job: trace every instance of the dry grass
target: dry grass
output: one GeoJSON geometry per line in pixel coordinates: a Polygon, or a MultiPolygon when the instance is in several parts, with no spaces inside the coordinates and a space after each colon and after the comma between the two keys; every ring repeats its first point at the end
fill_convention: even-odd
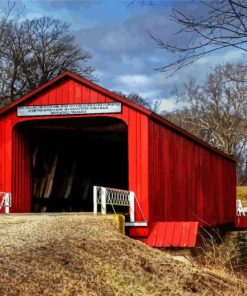
{"type": "Polygon", "coordinates": [[[197,262],[202,266],[212,269],[221,273],[226,274],[232,273],[234,276],[240,255],[240,251],[236,243],[227,244],[222,240],[216,240],[214,236],[209,236],[207,239],[203,238],[203,247],[200,248],[201,252],[199,256],[197,256],[197,262]]]}
{"type": "Polygon", "coordinates": [[[205,295],[247,295],[246,288],[243,283],[233,277],[229,279],[226,274],[224,278],[211,275],[208,270],[176,261],[166,253],[150,248],[139,242],[122,235],[116,230],[115,221],[110,217],[106,218],[80,215],[66,215],[62,216],[50,215],[31,216],[13,216],[0,218],[0,295],[23,295],[27,296],[44,295],[105,295],[205,295]]]}
{"type": "Polygon", "coordinates": [[[216,228],[213,232],[213,235],[208,232],[204,229],[200,230],[205,233],[201,237],[204,245],[200,248],[196,248],[201,250],[200,255],[195,257],[198,264],[207,268],[215,271],[226,276],[237,277],[241,278],[244,283],[247,279],[247,243],[246,245],[247,232],[242,231],[234,231],[228,232],[223,235],[222,236],[216,228]]]}
{"type": "Polygon", "coordinates": [[[237,199],[239,199],[245,204],[247,204],[247,186],[238,186],[237,189],[237,199]]]}

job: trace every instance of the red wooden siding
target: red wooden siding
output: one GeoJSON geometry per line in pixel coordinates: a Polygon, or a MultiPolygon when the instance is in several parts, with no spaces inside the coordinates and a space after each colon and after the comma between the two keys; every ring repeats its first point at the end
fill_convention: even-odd
{"type": "Polygon", "coordinates": [[[13,201],[13,205],[12,212],[26,212],[31,210],[30,205],[31,207],[31,191],[30,168],[30,153],[29,149],[30,147],[28,141],[28,135],[22,130],[14,128],[13,135],[13,151],[12,174],[12,194],[14,198],[13,201]]]}
{"type": "Polygon", "coordinates": [[[236,216],[235,219],[235,227],[238,228],[247,229],[247,216],[236,216]]]}
{"type": "Polygon", "coordinates": [[[0,164],[0,191],[9,192],[11,192],[12,186],[11,178],[12,172],[12,122],[9,117],[4,120],[0,120],[0,155],[1,159],[0,164]]]}
{"type": "Polygon", "coordinates": [[[151,120],[149,122],[149,197],[150,221],[199,221],[200,225],[214,225],[233,222],[235,214],[236,188],[235,162],[228,158],[221,156],[197,143],[151,120]]]}
{"type": "MultiPolygon", "coordinates": [[[[22,117],[17,117],[15,108],[3,114],[0,118],[1,137],[0,148],[1,153],[0,170],[0,191],[9,191],[13,193],[13,205],[12,212],[30,212],[30,188],[31,184],[29,168],[30,156],[28,150],[27,135],[19,130],[13,128],[18,124],[28,121],[51,119],[77,118],[101,116],[108,116],[121,119],[128,125],[129,183],[129,189],[135,192],[146,218],[148,219],[148,158],[147,154],[148,144],[148,118],[143,114],[122,104],[122,114],[81,115],[71,116],[54,116],[30,117],[26,118],[22,117]]],[[[52,87],[38,94],[21,105],[37,105],[60,104],[93,103],[102,102],[114,102],[111,98],[99,92],[72,79],[64,79],[64,80],[51,86],[52,87]]],[[[136,218],[141,221],[144,219],[137,208],[136,218]]]]}
{"type": "MultiPolygon", "coordinates": [[[[148,236],[151,223],[166,221],[198,221],[202,225],[213,225],[234,222],[236,195],[236,185],[235,162],[222,153],[149,111],[126,100],[90,82],[71,73],[66,72],[38,89],[9,106],[0,112],[0,191],[9,191],[13,193],[13,212],[30,212],[31,185],[29,141],[27,133],[21,124],[30,121],[75,118],[80,118],[104,116],[117,118],[124,121],[128,128],[128,165],[129,189],[135,192],[147,222],[149,228],[132,228],[130,233],[134,236],[148,236]],[[118,114],[96,114],[64,116],[16,117],[16,105],[31,105],[66,104],[110,102],[122,102],[122,112],[118,114]]],[[[136,221],[144,221],[141,213],[136,205],[136,221]]]]}

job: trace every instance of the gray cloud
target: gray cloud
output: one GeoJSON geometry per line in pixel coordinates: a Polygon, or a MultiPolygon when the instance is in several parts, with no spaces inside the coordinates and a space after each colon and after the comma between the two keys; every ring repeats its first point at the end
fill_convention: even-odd
{"type": "Polygon", "coordinates": [[[42,0],[38,2],[40,3],[39,4],[46,9],[50,9],[51,8],[59,10],[61,9],[65,9],[71,11],[79,10],[77,9],[80,7],[89,7],[95,5],[96,5],[100,2],[99,1],[81,0],[42,0]]]}
{"type": "Polygon", "coordinates": [[[179,77],[174,77],[166,79],[165,75],[153,70],[164,64],[170,57],[162,50],[157,47],[153,39],[150,37],[149,32],[157,32],[165,39],[173,36],[178,28],[174,24],[169,17],[170,9],[165,7],[158,9],[145,9],[139,8],[130,13],[128,18],[117,24],[102,23],[91,28],[78,30],[76,33],[77,40],[81,45],[93,54],[93,63],[95,67],[99,72],[100,83],[108,88],[128,92],[138,92],[151,98],[155,99],[163,97],[169,94],[171,90],[171,86],[179,77]],[[142,83],[145,79],[146,83],[142,83]]]}
{"type": "Polygon", "coordinates": [[[149,32],[162,39],[182,45],[186,45],[189,40],[189,36],[185,36],[177,35],[176,32],[180,29],[178,25],[174,23],[170,15],[171,11],[170,2],[176,9],[182,9],[194,16],[202,15],[208,13],[204,8],[203,12],[197,1],[187,2],[189,1],[160,1],[154,2],[155,6],[135,4],[127,9],[127,2],[121,2],[113,1],[112,3],[101,1],[62,1],[58,0],[42,1],[37,1],[38,5],[36,6],[33,1],[22,0],[17,2],[20,7],[24,2],[26,6],[25,15],[30,18],[36,15],[48,15],[52,14],[61,20],[71,22],[77,40],[81,47],[92,53],[93,57],[91,61],[96,70],[101,85],[109,89],[122,91],[127,93],[132,92],[137,92],[143,96],[152,99],[162,99],[167,100],[167,104],[163,102],[163,106],[175,104],[171,96],[171,92],[174,86],[181,88],[184,82],[189,78],[193,76],[202,81],[213,65],[226,61],[231,61],[242,57],[241,53],[235,51],[219,53],[213,56],[209,59],[205,59],[186,68],[171,77],[167,78],[165,74],[153,70],[173,60],[174,57],[158,47],[152,38],[150,38],[149,32]],[[111,11],[111,7],[115,7],[116,3],[120,3],[116,10],[111,11]]]}
{"type": "MultiPolygon", "coordinates": [[[[219,63],[232,61],[241,56],[238,52],[218,53],[208,59],[200,61],[176,73],[174,76],[167,78],[166,74],[153,70],[172,60],[174,57],[163,50],[157,47],[155,41],[149,36],[148,31],[164,40],[168,40],[181,45],[187,45],[190,36],[181,36],[176,34],[180,27],[172,21],[170,15],[171,9],[165,6],[155,7],[148,9],[140,7],[129,11],[129,16],[120,22],[116,23],[103,22],[88,29],[81,29],[76,32],[76,36],[79,43],[93,54],[93,63],[99,74],[100,84],[107,88],[114,90],[119,90],[125,92],[137,92],[146,97],[153,99],[164,99],[169,98],[171,103],[171,92],[174,87],[182,88],[184,83],[190,78],[194,77],[200,81],[204,80],[212,67],[219,63]]],[[[188,2],[176,2],[176,8],[182,8],[195,16],[206,12],[201,12],[195,4],[188,5],[188,2]]]]}

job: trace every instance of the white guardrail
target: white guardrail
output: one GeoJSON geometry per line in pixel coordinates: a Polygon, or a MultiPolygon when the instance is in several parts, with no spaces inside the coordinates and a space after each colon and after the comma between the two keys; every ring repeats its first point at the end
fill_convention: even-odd
{"type": "Polygon", "coordinates": [[[4,206],[4,210],[5,214],[9,214],[11,205],[12,198],[11,197],[11,193],[9,192],[0,192],[0,211],[4,206]]]}
{"type": "Polygon", "coordinates": [[[98,205],[100,205],[102,214],[106,214],[107,210],[107,205],[111,205],[112,208],[115,214],[116,214],[115,206],[124,206],[128,207],[129,211],[130,222],[126,222],[125,225],[128,226],[147,226],[147,223],[139,203],[136,197],[134,192],[119,189],[103,187],[98,186],[94,186],[93,189],[93,196],[94,214],[98,214],[98,205]],[[142,215],[144,221],[143,222],[139,222],[135,221],[135,201],[142,215]]]}
{"type": "Polygon", "coordinates": [[[245,216],[247,213],[247,207],[243,207],[241,200],[237,200],[236,203],[237,216],[245,216]]]}

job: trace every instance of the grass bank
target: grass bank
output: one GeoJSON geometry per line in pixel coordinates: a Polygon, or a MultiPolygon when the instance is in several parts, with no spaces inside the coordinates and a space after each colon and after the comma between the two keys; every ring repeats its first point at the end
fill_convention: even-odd
{"type": "Polygon", "coordinates": [[[116,229],[115,220],[111,217],[104,218],[77,214],[79,215],[31,215],[0,217],[0,295],[33,295],[66,295],[70,296],[75,295],[167,295],[247,295],[243,281],[226,275],[217,277],[208,270],[198,266],[176,261],[168,254],[148,247],[119,233],[116,229]]]}

